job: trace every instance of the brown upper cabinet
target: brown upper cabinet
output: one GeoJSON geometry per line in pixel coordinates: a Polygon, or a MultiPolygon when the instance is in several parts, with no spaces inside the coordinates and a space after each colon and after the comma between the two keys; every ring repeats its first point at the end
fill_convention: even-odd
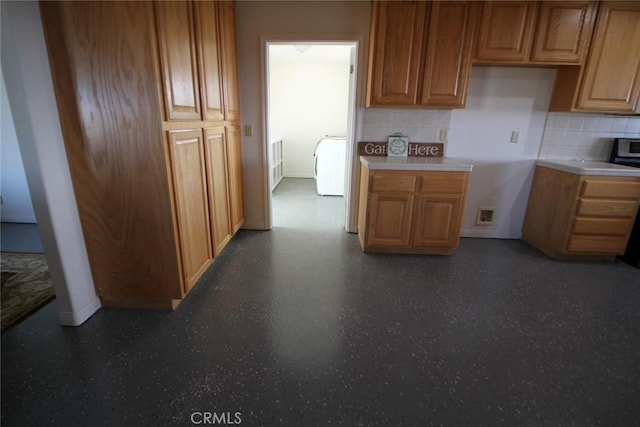
{"type": "Polygon", "coordinates": [[[221,56],[223,52],[229,49],[222,46],[218,32],[218,10],[213,2],[198,1],[194,3],[195,11],[196,33],[198,37],[199,74],[203,109],[202,115],[204,120],[224,120],[223,90],[223,82],[221,66],[221,56]]]}
{"type": "Polygon", "coordinates": [[[240,116],[239,111],[235,30],[235,7],[233,2],[203,2],[161,1],[155,3],[156,21],[163,85],[165,115],[167,121],[198,120],[217,120],[238,121],[240,116]]]}
{"type": "Polygon", "coordinates": [[[476,47],[475,60],[480,62],[505,63],[583,64],[593,29],[597,1],[489,1],[484,3],[476,47]]]}
{"type": "Polygon", "coordinates": [[[220,1],[216,3],[218,7],[220,31],[220,40],[222,49],[220,58],[224,77],[222,81],[223,85],[224,105],[224,119],[227,121],[236,121],[240,120],[238,69],[237,66],[237,45],[235,29],[235,4],[231,1],[220,1]]]}
{"type": "Polygon", "coordinates": [[[584,71],[584,78],[577,102],[577,109],[594,110],[621,111],[635,111],[640,93],[640,2],[604,2],[601,6],[600,13],[589,59],[584,71]]]}
{"type": "Polygon", "coordinates": [[[527,60],[530,53],[533,36],[535,19],[538,6],[538,2],[524,1],[499,1],[494,2],[484,2],[476,49],[476,59],[486,61],[493,61],[522,62],[527,60]]]}
{"type": "Polygon", "coordinates": [[[370,55],[367,106],[430,107],[464,107],[471,62],[471,50],[479,3],[471,1],[410,1],[396,2],[374,1],[372,14],[370,55]]]}
{"type": "Polygon", "coordinates": [[[550,107],[550,111],[580,111],[634,113],[638,107],[640,92],[640,2],[622,1],[601,2],[594,34],[589,55],[584,67],[559,67],[550,107]]]}
{"type": "Polygon", "coordinates": [[[197,72],[196,46],[193,21],[192,4],[187,2],[157,2],[156,7],[156,19],[159,48],[164,87],[164,97],[166,120],[201,120],[200,99],[200,90],[197,72]]]}
{"type": "Polygon", "coordinates": [[[551,1],[540,3],[539,15],[533,50],[530,59],[535,62],[557,62],[582,64],[586,58],[595,20],[596,8],[596,1],[551,1]]]}

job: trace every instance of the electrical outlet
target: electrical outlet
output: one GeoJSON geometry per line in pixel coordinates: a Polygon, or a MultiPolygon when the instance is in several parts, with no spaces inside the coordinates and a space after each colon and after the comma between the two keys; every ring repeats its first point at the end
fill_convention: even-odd
{"type": "Polygon", "coordinates": [[[510,142],[513,143],[518,143],[519,141],[520,132],[515,130],[513,131],[512,132],[510,142]]]}
{"type": "Polygon", "coordinates": [[[439,140],[443,142],[446,142],[448,137],[448,130],[446,129],[441,129],[440,132],[439,136],[439,140]]]}
{"type": "Polygon", "coordinates": [[[253,135],[253,130],[251,125],[245,125],[244,128],[244,135],[249,137],[253,135]]]}

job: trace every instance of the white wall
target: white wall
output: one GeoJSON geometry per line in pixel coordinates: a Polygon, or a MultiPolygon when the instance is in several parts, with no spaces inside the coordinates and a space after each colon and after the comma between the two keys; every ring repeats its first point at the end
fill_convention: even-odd
{"type": "Polygon", "coordinates": [[[385,141],[388,135],[395,132],[401,132],[409,136],[411,141],[424,142],[438,142],[441,129],[449,130],[448,141],[445,145],[445,156],[467,160],[475,166],[470,176],[462,225],[461,236],[469,237],[519,238],[529,193],[535,160],[538,156],[556,70],[539,68],[476,67],[472,68],[467,98],[466,108],[453,110],[429,110],[367,109],[364,116],[363,136],[366,141],[385,141]],[[496,208],[496,217],[492,226],[475,226],[477,207],[496,208]],[[511,133],[514,129],[520,132],[519,144],[510,143],[511,133]]]}
{"type": "Polygon", "coordinates": [[[67,161],[41,21],[38,2],[0,2],[2,57],[2,70],[6,83],[7,94],[12,114],[41,239],[43,244],[59,307],[59,320],[61,324],[73,326],[81,324],[100,308],[101,304],[95,293],[67,161]]]}
{"type": "Polygon", "coordinates": [[[391,109],[375,108],[367,108],[364,113],[364,118],[363,139],[366,141],[387,141],[388,136],[394,133],[400,132],[409,137],[410,142],[444,142],[446,148],[446,142],[439,139],[441,130],[449,131],[451,123],[452,110],[438,110],[434,109],[426,110],[422,109],[418,110],[391,109]]]}
{"type": "MultiPolygon", "coordinates": [[[[243,136],[243,145],[245,228],[268,229],[270,221],[270,208],[267,196],[269,192],[268,183],[265,131],[264,110],[265,87],[263,74],[264,48],[265,41],[359,41],[357,70],[358,74],[358,83],[356,105],[356,140],[360,139],[361,118],[363,113],[371,3],[367,1],[315,1],[293,2],[265,1],[242,1],[236,3],[241,117],[243,125],[252,125],[256,130],[251,137],[243,136]]],[[[351,184],[352,197],[357,195],[358,179],[351,184]]],[[[352,214],[351,223],[356,219],[352,214]]]]}
{"type": "Polygon", "coordinates": [[[466,109],[453,110],[446,156],[469,160],[475,166],[471,172],[463,217],[461,235],[469,237],[519,238],[533,175],[534,164],[539,152],[549,103],[556,73],[555,69],[533,68],[473,67],[468,91],[466,109]],[[490,226],[475,226],[476,214],[478,207],[495,208],[494,224],[490,226]],[[520,132],[519,142],[515,144],[509,141],[513,130],[520,132]]]}
{"type": "Polygon", "coordinates": [[[14,125],[5,88],[4,77],[0,72],[1,107],[0,111],[1,121],[0,136],[1,158],[0,194],[2,195],[2,205],[0,209],[0,221],[7,222],[34,223],[36,222],[22,159],[20,153],[14,125]]]}
{"type": "Polygon", "coordinates": [[[326,135],[346,136],[348,111],[350,46],[314,46],[304,53],[297,53],[291,45],[270,46],[269,84],[269,114],[271,135],[283,139],[284,177],[313,178],[313,156],[318,140],[326,135]],[[320,57],[311,56],[317,51],[329,51],[326,55],[332,55],[330,59],[324,60],[320,57]],[[279,55],[278,51],[292,50],[293,55],[279,55]]]}
{"type": "Polygon", "coordinates": [[[540,154],[540,158],[549,159],[567,159],[608,161],[612,147],[613,139],[618,137],[635,138],[640,138],[640,117],[631,117],[608,115],[565,113],[548,113],[540,154]]]}

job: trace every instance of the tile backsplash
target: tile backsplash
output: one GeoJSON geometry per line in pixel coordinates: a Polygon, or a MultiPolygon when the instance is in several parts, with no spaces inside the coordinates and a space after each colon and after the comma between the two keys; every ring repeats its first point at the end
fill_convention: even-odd
{"type": "Polygon", "coordinates": [[[407,110],[372,108],[368,108],[364,110],[363,127],[363,139],[366,141],[386,141],[389,135],[400,132],[409,137],[410,142],[441,142],[439,136],[442,129],[449,131],[451,122],[451,110],[407,110]]]}
{"type": "Polygon", "coordinates": [[[608,160],[612,145],[613,139],[619,137],[640,138],[640,116],[622,116],[564,113],[548,113],[540,151],[539,158],[548,159],[608,160]]]}

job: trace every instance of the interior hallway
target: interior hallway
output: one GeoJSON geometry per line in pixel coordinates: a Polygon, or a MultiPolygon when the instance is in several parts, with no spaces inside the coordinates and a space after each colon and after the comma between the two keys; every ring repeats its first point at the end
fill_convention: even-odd
{"type": "Polygon", "coordinates": [[[640,417],[637,399],[640,393],[640,270],[621,263],[564,263],[550,260],[518,240],[462,239],[459,250],[449,257],[362,254],[356,235],[345,233],[338,224],[325,224],[312,196],[304,203],[284,209],[289,216],[270,232],[240,231],[175,312],[116,309],[102,309],[78,329],[58,326],[56,301],[2,336],[2,425],[190,425],[193,412],[240,413],[243,426],[300,426],[340,424],[352,426],[449,425],[634,424],[640,417]]]}
{"type": "Polygon", "coordinates": [[[318,230],[325,229],[329,230],[344,229],[345,209],[344,198],[340,196],[321,196],[317,194],[315,180],[300,178],[283,178],[272,194],[273,212],[273,227],[279,229],[283,228],[290,229],[305,229],[318,230]]]}

